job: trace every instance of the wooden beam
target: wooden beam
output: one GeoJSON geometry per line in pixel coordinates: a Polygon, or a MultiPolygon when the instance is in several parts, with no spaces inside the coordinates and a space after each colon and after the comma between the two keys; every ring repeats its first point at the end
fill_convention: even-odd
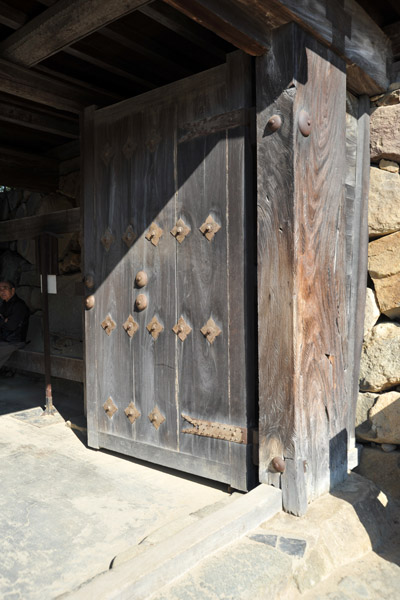
{"type": "Polygon", "coordinates": [[[165,46],[157,43],[156,41],[148,37],[142,35],[135,32],[134,37],[127,35],[122,34],[118,31],[111,27],[107,27],[100,30],[100,35],[111,41],[116,43],[151,61],[155,62],[157,66],[157,70],[163,70],[171,71],[181,77],[190,76],[193,72],[176,61],[169,58],[165,51],[165,46]]]}
{"type": "MultiPolygon", "coordinates": [[[[51,355],[51,368],[52,376],[73,381],[83,382],[84,376],[84,364],[82,359],[68,357],[55,355],[51,355]]],[[[44,374],[44,353],[34,352],[23,349],[17,351],[11,356],[7,362],[7,367],[37,373],[44,374]]]]}
{"type": "Polygon", "coordinates": [[[259,402],[260,482],[276,484],[280,476],[285,509],[295,514],[303,514],[312,499],[326,492],[347,475],[347,437],[349,400],[345,393],[346,336],[344,187],[346,140],[346,78],[343,60],[310,36],[293,22],[273,32],[271,52],[256,61],[257,106],[258,226],[259,402]],[[285,470],[281,477],[274,468],[273,457],[285,458],[285,470]],[[282,126],[276,130],[268,128],[272,115],[280,115],[282,126]],[[301,133],[302,110],[304,129],[301,133]]]}
{"type": "Polygon", "coordinates": [[[150,4],[139,9],[140,12],[156,22],[202,49],[205,53],[219,58],[225,61],[226,52],[217,44],[218,40],[211,31],[205,32],[209,35],[205,35],[204,29],[182,13],[178,13],[166,4],[161,3],[159,4],[150,4]]]}
{"type": "Polygon", "coordinates": [[[19,29],[0,44],[0,56],[21,65],[30,67],[35,65],[108,24],[130,13],[142,5],[146,4],[149,0],[92,0],[60,0],[19,29]]]}
{"type": "Polygon", "coordinates": [[[27,128],[50,133],[73,139],[76,139],[79,135],[79,124],[77,119],[58,116],[41,111],[39,111],[16,104],[10,102],[6,102],[0,99],[0,122],[3,121],[15,124],[21,125],[27,128]]]}
{"type": "Polygon", "coordinates": [[[164,0],[166,3],[180,11],[198,23],[204,26],[252,56],[259,56],[266,52],[268,48],[268,31],[258,19],[254,17],[253,12],[245,8],[238,6],[238,2],[229,0],[220,0],[218,3],[213,0],[164,0]]]}
{"type": "Polygon", "coordinates": [[[131,70],[122,68],[111,59],[99,58],[96,54],[92,54],[84,50],[76,48],[68,48],[64,51],[68,54],[95,66],[114,75],[143,88],[144,91],[155,89],[157,85],[148,80],[137,75],[131,70]]]}
{"type": "Polygon", "coordinates": [[[27,15],[23,12],[7,4],[1,0],[0,3],[0,24],[5,25],[12,29],[17,29],[22,26],[26,23],[28,19],[27,15]]]}
{"type": "Polygon", "coordinates": [[[102,100],[84,89],[63,82],[14,64],[6,60],[0,58],[0,91],[15,96],[58,109],[78,114],[82,111],[84,107],[91,104],[95,101],[101,104],[102,100]]]}
{"type": "Polygon", "coordinates": [[[322,43],[333,50],[344,59],[348,67],[348,77],[349,87],[354,93],[373,95],[386,90],[388,85],[387,63],[391,61],[392,54],[388,38],[355,0],[310,0],[306,3],[295,0],[228,0],[221,0],[217,3],[213,0],[163,0],[249,54],[262,55],[268,47],[268,31],[290,22],[296,22],[309,32],[322,43]]]}
{"type": "Polygon", "coordinates": [[[400,21],[396,22],[383,28],[383,30],[390,40],[392,44],[393,55],[396,57],[400,56],[400,21]]]}
{"type": "Polygon", "coordinates": [[[45,233],[59,234],[76,232],[80,232],[80,208],[73,208],[46,214],[27,217],[5,221],[0,221],[0,242],[28,239],[32,239],[38,235],[45,233]]]}
{"type": "Polygon", "coordinates": [[[38,154],[32,154],[15,150],[7,147],[0,147],[0,181],[5,185],[12,187],[19,187],[35,191],[55,191],[58,185],[59,169],[59,161],[52,158],[42,156],[38,154]]]}

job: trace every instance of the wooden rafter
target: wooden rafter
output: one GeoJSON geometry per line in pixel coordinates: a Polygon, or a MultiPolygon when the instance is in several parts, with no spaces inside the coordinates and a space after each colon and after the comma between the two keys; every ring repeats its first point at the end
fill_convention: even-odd
{"type": "Polygon", "coordinates": [[[128,14],[149,1],[147,0],[86,0],[60,0],[19,29],[0,44],[0,56],[21,65],[30,67],[35,65],[108,24],[128,14]]]}
{"type": "Polygon", "coordinates": [[[345,60],[348,66],[348,78],[350,89],[359,94],[365,93],[370,95],[386,90],[388,83],[387,64],[391,59],[390,41],[383,32],[355,0],[346,0],[343,8],[342,3],[326,0],[311,0],[307,3],[296,0],[228,0],[221,0],[217,3],[213,0],[164,0],[164,1],[248,53],[262,55],[268,44],[265,33],[269,29],[278,27],[289,22],[297,22],[323,44],[332,49],[345,60]]]}
{"type": "Polygon", "coordinates": [[[236,6],[237,2],[227,2],[223,0],[217,3],[213,0],[165,0],[166,3],[177,9],[201,25],[203,25],[226,40],[253,56],[259,56],[265,53],[268,48],[268,29],[264,27],[262,22],[254,18],[253,13],[249,10],[244,10],[240,7],[236,6]]]}
{"type": "Polygon", "coordinates": [[[213,35],[210,31],[208,36],[204,35],[204,31],[191,19],[187,17],[182,13],[175,13],[167,4],[159,3],[153,3],[138,9],[140,13],[155,21],[166,28],[197,46],[207,53],[223,60],[225,59],[225,52],[222,48],[218,46],[212,38],[213,35]]]}
{"type": "Polygon", "coordinates": [[[79,114],[85,106],[95,103],[100,105],[109,103],[110,99],[109,95],[95,94],[89,90],[72,84],[68,84],[56,79],[9,62],[0,58],[0,91],[15,96],[39,103],[54,108],[79,114]]]}
{"type": "Polygon", "coordinates": [[[44,111],[40,111],[25,107],[14,102],[9,102],[5,101],[0,98],[0,121],[26,126],[27,128],[58,135],[73,139],[77,138],[79,134],[79,127],[78,120],[54,115],[44,111]]]}
{"type": "Polygon", "coordinates": [[[17,9],[10,6],[4,2],[0,0],[0,24],[5,25],[13,29],[17,29],[25,24],[28,20],[27,15],[21,11],[17,9]]]}
{"type": "Polygon", "coordinates": [[[55,191],[58,185],[59,169],[59,161],[53,158],[43,156],[36,154],[14,150],[8,147],[0,147],[0,180],[4,186],[19,187],[35,191],[55,191]]]}

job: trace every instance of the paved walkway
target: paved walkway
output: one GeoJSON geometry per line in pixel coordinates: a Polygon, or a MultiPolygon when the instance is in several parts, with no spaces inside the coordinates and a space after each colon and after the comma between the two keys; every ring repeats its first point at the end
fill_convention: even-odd
{"type": "MultiPolygon", "coordinates": [[[[65,596],[72,599],[80,586],[79,598],[100,600],[100,596],[91,596],[88,581],[128,572],[134,578],[140,576],[135,567],[175,534],[187,540],[195,523],[211,514],[217,515],[243,495],[230,495],[224,486],[104,452],[89,450],[85,443],[85,432],[67,426],[68,421],[83,427],[82,402],[71,390],[55,392],[55,403],[61,413],[55,417],[42,416],[43,385],[24,377],[0,380],[0,471],[1,485],[0,506],[0,599],[5,600],[46,600],[65,596]]],[[[196,566],[150,596],[154,600],[298,600],[361,600],[400,599],[400,508],[367,480],[353,473],[342,486],[312,504],[306,516],[300,519],[281,513],[202,561],[196,566]]],[[[103,598],[131,598],[139,600],[139,596],[120,593],[117,588],[103,598]]]]}
{"type": "MultiPolygon", "coordinates": [[[[41,600],[52,599],[107,569],[114,557],[139,544],[147,536],[173,522],[177,522],[207,506],[217,506],[232,499],[225,487],[192,477],[182,477],[165,469],[151,468],[143,463],[119,457],[110,453],[87,449],[84,433],[69,428],[62,417],[42,416],[43,386],[23,377],[0,380],[0,478],[1,484],[0,507],[0,599],[5,600],[41,600]]],[[[78,421],[82,405],[73,401],[69,394],[54,393],[56,407],[60,405],[66,420],[78,421]]]]}

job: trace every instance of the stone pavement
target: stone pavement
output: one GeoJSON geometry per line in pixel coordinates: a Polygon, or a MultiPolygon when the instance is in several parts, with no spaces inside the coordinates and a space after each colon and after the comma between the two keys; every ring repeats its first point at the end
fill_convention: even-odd
{"type": "Polygon", "coordinates": [[[118,585],[119,575],[128,572],[133,581],[141,576],[138,566],[161,550],[159,564],[154,564],[154,572],[161,566],[164,548],[180,539],[184,542],[214,515],[217,519],[242,501],[244,494],[230,494],[224,486],[104,452],[87,449],[84,431],[67,427],[67,421],[83,426],[80,403],[69,393],[57,392],[55,402],[60,413],[55,417],[44,417],[41,410],[43,387],[25,377],[0,380],[0,471],[1,484],[0,507],[0,599],[5,600],[41,600],[78,597],[86,600],[151,598],[155,600],[265,600],[317,600],[400,599],[400,507],[365,478],[352,473],[345,483],[313,503],[305,517],[299,519],[281,512],[240,537],[235,533],[230,544],[206,557],[185,573],[183,559],[181,576],[147,595],[131,595],[118,585]],[[111,592],[91,592],[112,576],[117,583],[111,592]]]}

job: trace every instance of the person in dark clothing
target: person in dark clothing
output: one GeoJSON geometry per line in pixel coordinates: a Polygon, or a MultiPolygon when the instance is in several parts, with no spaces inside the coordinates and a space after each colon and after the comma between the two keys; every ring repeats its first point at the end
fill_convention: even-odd
{"type": "Polygon", "coordinates": [[[0,307],[0,369],[13,353],[23,347],[25,343],[27,333],[29,317],[29,309],[23,300],[16,295],[14,282],[7,281],[0,281],[0,300],[2,300],[0,307]]]}

